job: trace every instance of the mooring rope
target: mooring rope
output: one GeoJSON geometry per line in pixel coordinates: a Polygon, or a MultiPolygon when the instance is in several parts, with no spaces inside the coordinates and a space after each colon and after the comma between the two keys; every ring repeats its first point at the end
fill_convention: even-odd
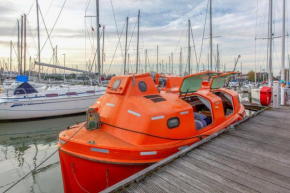
{"type": "Polygon", "coordinates": [[[20,179],[17,181],[7,189],[2,193],[4,193],[11,189],[12,188],[28,176],[32,173],[35,172],[36,169],[38,168],[49,159],[56,153],[69,141],[85,126],[86,122],[70,137],[64,144],[63,144],[59,147],[51,154],[44,160],[32,170],[25,175],[20,179]]]}

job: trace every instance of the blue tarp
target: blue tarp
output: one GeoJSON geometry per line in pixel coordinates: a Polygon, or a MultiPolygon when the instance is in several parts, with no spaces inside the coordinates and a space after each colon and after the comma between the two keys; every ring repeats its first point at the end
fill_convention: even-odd
{"type": "Polygon", "coordinates": [[[17,76],[16,80],[19,82],[28,82],[29,78],[28,80],[28,76],[24,76],[18,75],[17,76]]]}
{"type": "Polygon", "coordinates": [[[15,95],[25,94],[38,93],[35,89],[35,88],[30,85],[29,83],[25,82],[23,83],[15,89],[14,94],[15,95]]]}

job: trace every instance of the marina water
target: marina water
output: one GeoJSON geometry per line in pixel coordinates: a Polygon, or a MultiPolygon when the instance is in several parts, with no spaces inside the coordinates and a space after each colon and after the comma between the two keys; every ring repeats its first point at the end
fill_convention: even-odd
{"type": "MultiPolygon", "coordinates": [[[[85,115],[76,115],[74,116],[37,120],[23,121],[0,123],[0,192],[4,191],[21,178],[32,170],[50,155],[57,149],[58,136],[59,132],[78,121],[85,121],[85,115]]],[[[34,172],[19,183],[8,192],[12,192],[16,193],[21,192],[63,192],[63,186],[58,152],[57,152],[34,172]]]]}

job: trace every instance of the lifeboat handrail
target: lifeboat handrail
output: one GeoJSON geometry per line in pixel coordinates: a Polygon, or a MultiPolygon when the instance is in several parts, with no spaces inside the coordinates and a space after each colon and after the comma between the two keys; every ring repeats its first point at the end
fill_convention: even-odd
{"type": "Polygon", "coordinates": [[[151,134],[138,131],[136,131],[124,128],[110,124],[104,122],[100,122],[105,125],[106,125],[119,129],[135,133],[146,135],[152,137],[163,139],[174,140],[186,140],[190,139],[197,138],[201,140],[204,138],[202,137],[207,137],[210,135],[197,135],[186,138],[172,138],[159,136],[151,134]]]}

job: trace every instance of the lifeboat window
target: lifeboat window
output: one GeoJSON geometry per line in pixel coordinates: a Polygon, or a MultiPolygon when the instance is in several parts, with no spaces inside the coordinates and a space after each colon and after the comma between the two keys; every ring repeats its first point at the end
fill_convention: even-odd
{"type": "Polygon", "coordinates": [[[178,127],[180,123],[180,121],[178,117],[176,117],[168,119],[167,124],[167,126],[171,129],[178,127]]]}
{"type": "Polygon", "coordinates": [[[224,115],[227,116],[233,114],[234,111],[233,102],[231,95],[228,94],[223,92],[216,92],[212,93],[219,97],[221,98],[223,105],[224,111],[224,115]]]}
{"type": "Polygon", "coordinates": [[[142,92],[146,92],[147,90],[147,86],[145,82],[141,81],[140,81],[138,85],[139,90],[142,92]]]}
{"type": "Polygon", "coordinates": [[[113,84],[112,86],[112,90],[116,90],[120,85],[121,84],[121,80],[120,79],[116,79],[113,84]]]}

